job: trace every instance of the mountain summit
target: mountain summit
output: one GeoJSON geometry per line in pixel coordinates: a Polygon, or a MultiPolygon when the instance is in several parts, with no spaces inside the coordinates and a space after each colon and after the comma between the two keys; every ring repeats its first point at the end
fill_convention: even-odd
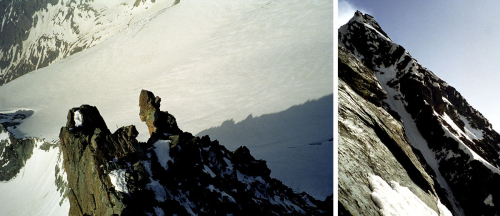
{"type": "Polygon", "coordinates": [[[388,204],[398,202],[387,197],[388,192],[394,192],[404,197],[418,197],[413,204],[424,202],[422,209],[428,208],[433,209],[434,214],[445,215],[493,215],[500,214],[500,189],[497,183],[500,178],[500,136],[482,114],[467,103],[458,91],[419,63],[401,46],[393,42],[372,16],[357,11],[348,23],[339,28],[339,201],[344,213],[365,214],[369,209],[381,212],[396,211],[388,204]],[[365,183],[354,180],[354,174],[345,170],[356,163],[365,164],[356,173],[366,179],[365,183]],[[367,191],[370,196],[346,191],[367,191]],[[351,151],[358,151],[364,155],[353,155],[351,151]],[[355,204],[355,202],[365,203],[365,207],[355,204]],[[362,137],[362,133],[368,133],[369,137],[362,137]],[[402,188],[410,189],[404,194],[402,188]]]}

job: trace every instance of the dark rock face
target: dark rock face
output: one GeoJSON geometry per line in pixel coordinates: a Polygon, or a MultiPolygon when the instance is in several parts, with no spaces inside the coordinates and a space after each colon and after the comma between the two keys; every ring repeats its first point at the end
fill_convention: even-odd
{"type": "Polygon", "coordinates": [[[18,139],[13,136],[1,123],[0,125],[0,181],[7,181],[15,177],[19,172],[33,153],[33,149],[36,143],[43,144],[44,142],[40,140],[33,138],[28,138],[18,139]]]}
{"type": "MultiPolygon", "coordinates": [[[[108,162],[111,161],[114,155],[120,155],[122,148],[116,148],[119,142],[114,137],[124,137],[126,140],[131,138],[122,132],[126,129],[120,130],[113,134],[110,133],[104,121],[95,107],[84,105],[78,108],[74,108],[69,111],[67,125],[61,129],[60,136],[61,144],[64,160],[64,167],[66,171],[69,189],[68,197],[70,201],[70,215],[104,215],[121,214],[125,206],[123,203],[123,195],[115,191],[109,177],[105,175],[108,171],[108,162]],[[75,126],[75,112],[80,112],[83,118],[81,126],[75,126]]],[[[124,148],[128,147],[130,145],[125,145],[124,148]]]]}
{"type": "Polygon", "coordinates": [[[160,215],[167,214],[190,215],[224,215],[228,214],[243,215],[315,215],[332,214],[332,198],[321,202],[304,193],[297,194],[277,180],[270,178],[270,171],[264,161],[253,158],[247,147],[241,147],[232,153],[216,141],[211,141],[208,136],[196,137],[179,129],[173,116],[160,110],[160,98],[143,89],[140,96],[140,117],[150,128],[151,138],[145,143],[136,141],[137,132],[134,126],[123,127],[111,134],[99,113],[95,107],[85,105],[69,110],[67,125],[61,129],[60,138],[69,185],[70,215],[143,215],[147,214],[160,215]]]}
{"type": "Polygon", "coordinates": [[[362,64],[356,64],[357,61],[354,56],[350,53],[343,47],[339,46],[338,49],[339,49],[338,56],[339,54],[338,69],[338,77],[348,84],[359,95],[370,101],[378,106],[382,106],[381,100],[388,98],[385,91],[381,89],[377,79],[372,71],[362,64]]]}
{"type": "MultiPolygon", "coordinates": [[[[490,124],[482,114],[469,105],[456,89],[446,83],[426,68],[422,66],[401,46],[394,43],[381,29],[373,17],[357,12],[353,21],[339,28],[339,45],[349,51],[367,67],[373,71],[383,89],[388,92],[387,107],[402,116],[406,116],[404,124],[408,133],[421,137],[425,143],[418,148],[428,149],[435,159],[435,164],[429,163],[435,173],[435,180],[441,178],[446,181],[440,184],[446,196],[442,196],[441,200],[448,198],[449,202],[455,204],[454,213],[459,215],[462,211],[467,215],[491,215],[500,214],[499,201],[500,191],[496,182],[500,176],[500,147],[496,144],[500,143],[500,135],[492,129],[490,124]],[[486,201],[488,197],[493,197],[491,203],[486,201]],[[413,127],[417,130],[408,131],[413,127]]],[[[413,140],[415,146],[419,144],[413,140]]]]}

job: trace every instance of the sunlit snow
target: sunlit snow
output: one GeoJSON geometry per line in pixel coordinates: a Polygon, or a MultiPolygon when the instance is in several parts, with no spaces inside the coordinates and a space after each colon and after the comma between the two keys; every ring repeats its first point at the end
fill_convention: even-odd
{"type": "Polygon", "coordinates": [[[126,169],[116,169],[118,170],[113,170],[109,173],[109,177],[111,181],[111,182],[117,191],[120,191],[128,194],[129,193],[128,191],[126,178],[125,173],[126,173],[126,169]]]}
{"type": "Polygon", "coordinates": [[[78,127],[82,126],[83,117],[79,110],[78,110],[74,112],[74,115],[75,127],[78,127]]]}
{"type": "MultiPolygon", "coordinates": [[[[0,200],[1,206],[0,211],[0,215],[67,215],[69,210],[69,203],[67,199],[62,203],[62,206],[59,205],[61,198],[55,184],[55,167],[57,163],[59,150],[57,149],[51,149],[47,152],[38,148],[34,148],[33,154],[20,171],[17,177],[7,182],[0,182],[0,189],[1,193],[0,200]]],[[[43,142],[39,141],[35,144],[39,147],[43,142]]]]}
{"type": "Polygon", "coordinates": [[[372,191],[371,195],[372,199],[379,208],[382,215],[385,216],[420,216],[424,215],[431,216],[452,216],[452,214],[438,199],[438,203],[439,214],[428,206],[408,188],[400,185],[398,182],[392,181],[389,184],[379,176],[375,175],[370,175],[369,180],[372,191]]]}

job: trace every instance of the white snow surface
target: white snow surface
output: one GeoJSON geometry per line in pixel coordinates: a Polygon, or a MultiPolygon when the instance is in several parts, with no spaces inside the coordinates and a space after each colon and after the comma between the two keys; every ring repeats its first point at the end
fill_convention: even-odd
{"type": "Polygon", "coordinates": [[[490,193],[489,195],[484,201],[485,204],[490,206],[494,206],[494,203],[492,201],[492,196],[490,193]]]}
{"type": "Polygon", "coordinates": [[[83,117],[79,110],[78,110],[74,112],[74,115],[75,127],[78,127],[82,126],[83,117]]]}
{"type": "Polygon", "coordinates": [[[128,190],[126,178],[125,173],[126,173],[126,169],[116,169],[118,170],[113,170],[108,174],[111,181],[111,182],[117,191],[123,192],[127,194],[129,193],[128,190]]]}
{"type": "Polygon", "coordinates": [[[20,172],[16,177],[6,182],[0,181],[0,190],[1,194],[0,199],[1,206],[0,211],[0,215],[38,215],[42,216],[49,215],[67,215],[69,210],[69,203],[66,198],[60,207],[59,202],[61,199],[60,195],[55,184],[55,167],[57,163],[59,150],[57,149],[51,149],[47,152],[38,148],[44,141],[37,141],[32,155],[20,172]]]}
{"type": "Polygon", "coordinates": [[[398,182],[392,181],[388,184],[384,179],[376,175],[370,175],[369,180],[372,190],[371,196],[373,200],[380,209],[380,213],[384,216],[420,216],[424,215],[429,216],[452,216],[452,214],[438,199],[438,204],[439,214],[428,206],[408,188],[400,185],[398,182]]]}
{"type": "Polygon", "coordinates": [[[170,141],[168,140],[159,140],[153,144],[155,148],[154,149],[155,152],[162,167],[166,170],[168,169],[168,161],[172,161],[172,160],[169,154],[170,146],[170,141]]]}
{"type": "Polygon", "coordinates": [[[0,132],[0,142],[1,142],[5,141],[6,143],[5,147],[10,146],[11,144],[10,135],[9,137],[9,132],[5,131],[1,131],[3,132],[0,132]]]}

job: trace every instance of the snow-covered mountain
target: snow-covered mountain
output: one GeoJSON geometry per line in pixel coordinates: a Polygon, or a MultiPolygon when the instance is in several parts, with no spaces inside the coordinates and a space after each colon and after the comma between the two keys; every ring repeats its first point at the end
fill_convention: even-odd
{"type": "MultiPolygon", "coordinates": [[[[244,2],[224,1],[217,2],[201,1],[164,2],[157,0],[147,1],[128,2],[120,1],[69,2],[70,5],[88,4],[94,8],[107,8],[99,19],[114,19],[122,27],[108,25],[99,31],[92,26],[89,35],[105,32],[98,43],[87,38],[87,48],[0,86],[0,121],[10,134],[11,139],[35,139],[48,144],[43,145],[34,142],[32,154],[12,179],[0,183],[0,193],[10,195],[0,197],[0,215],[67,215],[70,208],[70,201],[65,197],[72,188],[68,186],[70,177],[64,171],[59,133],[66,124],[68,111],[83,104],[97,106],[111,133],[126,125],[135,125],[138,132],[137,142],[145,142],[150,138],[148,127],[138,118],[139,108],[136,103],[141,89],[147,89],[162,97],[163,108],[176,116],[178,127],[202,137],[201,132],[219,128],[231,128],[229,122],[253,125],[245,132],[218,133],[219,143],[234,152],[241,144],[227,141],[239,136],[256,160],[264,159],[271,170],[269,178],[274,178],[289,186],[296,194],[304,191],[317,200],[324,200],[332,195],[333,143],[332,124],[333,62],[332,43],[333,11],[331,1],[269,1],[253,0],[244,2]],[[274,120],[265,122],[278,127],[271,131],[264,131],[255,127],[263,119],[274,120]],[[291,123],[278,125],[274,119],[291,123]],[[120,13],[120,18],[112,17],[113,11],[120,13]],[[244,139],[249,133],[253,139],[244,139]],[[122,15],[122,9],[128,12],[122,15]]],[[[14,152],[14,145],[6,146],[5,152],[14,152]]],[[[67,7],[63,4],[47,4],[47,7],[67,7]]],[[[53,26],[55,30],[69,28],[53,26]]],[[[84,44],[83,39],[74,43],[84,44]]],[[[45,14],[51,11],[42,9],[45,14]]]]}
{"type": "Polygon", "coordinates": [[[102,1],[51,0],[43,1],[26,1],[14,0],[14,1],[0,1],[0,57],[0,86],[27,73],[49,65],[56,61],[93,46],[111,37],[120,31],[158,12],[178,3],[180,1],[168,0],[136,0],[102,1]]]}
{"type": "MultiPolygon", "coordinates": [[[[339,29],[339,198],[344,213],[367,212],[378,212],[384,215],[400,210],[409,211],[395,206],[401,202],[389,196],[395,193],[406,199],[412,199],[412,204],[427,203],[420,209],[433,208],[433,214],[446,215],[496,215],[500,213],[499,202],[500,191],[497,185],[500,175],[500,135],[492,129],[491,125],[483,115],[468,104],[458,91],[419,63],[401,46],[392,41],[372,16],[357,11],[350,21],[339,29]],[[348,168],[355,165],[362,165],[358,171],[349,173],[348,168]],[[359,176],[366,181],[356,180],[359,176]]],[[[418,216],[420,211],[413,210],[418,216]]]]}

